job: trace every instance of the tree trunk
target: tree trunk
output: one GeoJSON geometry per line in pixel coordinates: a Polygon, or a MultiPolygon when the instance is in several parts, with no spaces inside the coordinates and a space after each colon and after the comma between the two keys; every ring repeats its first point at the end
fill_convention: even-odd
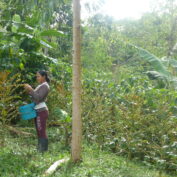
{"type": "Polygon", "coordinates": [[[81,160],[81,148],[82,132],[82,128],[81,109],[81,32],[80,25],[81,27],[80,20],[80,0],[73,0],[73,53],[73,79],[72,98],[73,103],[72,106],[72,148],[71,157],[73,162],[76,162],[81,160]]]}

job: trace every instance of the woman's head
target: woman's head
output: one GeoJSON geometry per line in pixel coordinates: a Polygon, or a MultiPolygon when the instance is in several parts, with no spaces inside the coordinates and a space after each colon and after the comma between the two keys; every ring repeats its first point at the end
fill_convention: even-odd
{"type": "Polygon", "coordinates": [[[36,76],[37,78],[37,82],[39,83],[48,82],[49,84],[50,80],[46,71],[42,70],[40,71],[38,71],[36,76]]]}

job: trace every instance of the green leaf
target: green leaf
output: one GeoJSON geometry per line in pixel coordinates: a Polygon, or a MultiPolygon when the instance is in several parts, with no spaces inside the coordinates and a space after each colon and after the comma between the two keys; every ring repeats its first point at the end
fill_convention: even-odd
{"type": "Polygon", "coordinates": [[[31,39],[34,38],[33,35],[32,35],[25,33],[20,32],[16,33],[11,34],[14,36],[27,37],[31,39]]]}
{"type": "Polygon", "coordinates": [[[54,36],[58,37],[65,36],[65,34],[61,31],[59,31],[51,29],[50,30],[46,30],[40,33],[40,36],[54,36]]]}
{"type": "Polygon", "coordinates": [[[19,32],[24,32],[25,33],[32,34],[34,32],[34,28],[33,28],[30,26],[26,24],[22,23],[18,23],[19,28],[18,29],[19,32]]]}
{"type": "Polygon", "coordinates": [[[41,53],[35,52],[31,52],[32,54],[37,56],[38,57],[42,57],[49,60],[54,63],[56,64],[58,60],[54,58],[50,57],[47,56],[41,53]]]}
{"type": "Polygon", "coordinates": [[[11,29],[12,31],[12,32],[16,33],[18,29],[18,27],[14,25],[13,25],[11,29]]]}
{"type": "Polygon", "coordinates": [[[13,19],[13,21],[17,22],[21,22],[21,17],[17,14],[15,14],[12,19],[13,19]]]}
{"type": "Polygon", "coordinates": [[[21,62],[19,66],[21,70],[24,70],[24,64],[22,63],[21,62]]]}
{"type": "Polygon", "coordinates": [[[53,48],[57,48],[57,44],[56,44],[52,42],[50,42],[44,39],[41,40],[53,48]]]}
{"type": "Polygon", "coordinates": [[[53,47],[44,41],[42,40],[40,40],[40,44],[44,46],[45,47],[49,48],[53,48],[53,47]]]}

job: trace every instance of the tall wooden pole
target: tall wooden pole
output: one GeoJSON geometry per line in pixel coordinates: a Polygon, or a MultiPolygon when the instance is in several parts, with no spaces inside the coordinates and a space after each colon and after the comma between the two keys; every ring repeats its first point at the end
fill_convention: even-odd
{"type": "Polygon", "coordinates": [[[81,160],[81,150],[82,132],[82,128],[81,109],[81,25],[80,12],[81,14],[80,0],[73,0],[73,53],[73,76],[72,99],[72,146],[71,155],[73,163],[81,160]]]}

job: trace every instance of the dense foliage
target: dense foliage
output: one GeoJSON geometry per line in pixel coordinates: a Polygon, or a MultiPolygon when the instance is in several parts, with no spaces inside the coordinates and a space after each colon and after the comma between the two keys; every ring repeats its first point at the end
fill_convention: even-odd
{"type": "MultiPolygon", "coordinates": [[[[140,160],[147,165],[154,165],[159,168],[172,173],[176,173],[177,165],[177,155],[176,151],[177,145],[177,130],[176,126],[177,120],[177,94],[176,90],[177,86],[177,39],[176,32],[177,28],[176,23],[177,15],[176,11],[177,7],[173,0],[169,1],[165,0],[161,5],[157,4],[152,12],[146,13],[138,20],[134,20],[126,19],[117,21],[110,17],[97,14],[84,21],[82,28],[83,41],[82,46],[83,86],[82,103],[83,128],[84,138],[91,143],[97,143],[101,148],[110,150],[117,154],[140,160]]],[[[71,132],[71,103],[72,43],[72,14],[71,7],[72,5],[70,0],[61,0],[45,1],[41,0],[29,1],[20,1],[14,0],[10,1],[2,0],[0,3],[0,66],[1,74],[6,72],[10,73],[10,77],[0,78],[5,87],[0,88],[0,105],[3,111],[0,115],[0,121],[3,123],[19,123],[17,117],[18,117],[17,110],[22,101],[28,101],[26,96],[18,86],[14,88],[14,82],[19,83],[16,74],[20,72],[20,84],[28,82],[35,86],[34,81],[34,75],[37,70],[41,69],[45,69],[49,71],[52,79],[51,86],[51,90],[48,101],[50,112],[49,126],[60,126],[60,140],[65,142],[69,147],[71,132]],[[13,75],[13,79],[9,79],[13,75]]]]}
{"type": "Polygon", "coordinates": [[[0,122],[4,125],[9,123],[17,119],[19,114],[18,112],[18,108],[21,102],[22,105],[21,97],[22,93],[19,91],[21,86],[20,81],[21,83],[20,76],[18,75],[10,76],[10,73],[6,72],[0,72],[0,122]],[[18,96],[17,94],[18,92],[18,96]]]}
{"type": "Polygon", "coordinates": [[[83,115],[84,119],[84,130],[85,138],[91,142],[96,142],[103,148],[109,149],[118,154],[126,155],[126,157],[139,159],[145,162],[150,162],[157,165],[162,169],[166,169],[170,171],[176,171],[176,133],[176,93],[167,89],[159,89],[153,88],[147,77],[143,78],[133,76],[128,79],[122,81],[120,85],[109,80],[98,80],[96,79],[86,84],[83,103],[84,107],[83,115]]]}

